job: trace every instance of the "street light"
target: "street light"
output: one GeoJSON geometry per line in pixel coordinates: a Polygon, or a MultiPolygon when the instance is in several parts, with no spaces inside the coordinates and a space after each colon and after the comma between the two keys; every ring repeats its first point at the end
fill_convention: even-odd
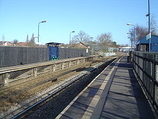
{"type": "Polygon", "coordinates": [[[91,49],[91,54],[93,55],[94,50],[93,47],[93,37],[90,37],[90,43],[91,47],[90,45],[91,49]]]}
{"type": "Polygon", "coordinates": [[[130,23],[127,23],[127,25],[136,26],[130,23]]]}
{"type": "MultiPolygon", "coordinates": [[[[130,23],[125,24],[127,25],[135,27],[134,28],[134,44],[135,46],[136,38],[136,30],[135,25],[134,25],[130,23]]],[[[131,40],[131,49],[132,47],[132,38],[131,40]]],[[[131,35],[133,34],[130,33],[126,33],[131,35]]]]}
{"type": "Polygon", "coordinates": [[[132,47],[132,42],[131,33],[126,33],[131,36],[127,38],[130,39],[131,45],[131,49],[132,47]]]}
{"type": "Polygon", "coordinates": [[[39,33],[39,29],[40,23],[45,23],[47,21],[44,20],[38,23],[38,44],[39,42],[39,35],[40,37],[39,33]]]}
{"type": "Polygon", "coordinates": [[[75,33],[75,31],[71,31],[69,35],[69,46],[71,43],[71,33],[75,33]]]}

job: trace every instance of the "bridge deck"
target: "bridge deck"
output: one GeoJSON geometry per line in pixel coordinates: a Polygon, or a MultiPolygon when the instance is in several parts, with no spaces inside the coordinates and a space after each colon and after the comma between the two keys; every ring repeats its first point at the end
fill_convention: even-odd
{"type": "Polygon", "coordinates": [[[113,63],[108,67],[102,71],[102,73],[97,77],[70,103],[56,118],[65,119],[74,119],[72,118],[79,119],[155,119],[154,114],[137,80],[135,76],[133,71],[132,64],[128,63],[127,62],[127,57],[124,57],[119,60],[118,61],[113,63]]]}

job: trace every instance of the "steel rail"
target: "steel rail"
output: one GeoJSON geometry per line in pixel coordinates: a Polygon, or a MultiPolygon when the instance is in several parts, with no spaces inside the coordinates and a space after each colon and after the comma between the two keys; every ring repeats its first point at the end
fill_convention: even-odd
{"type": "MultiPolygon", "coordinates": [[[[63,91],[63,90],[71,85],[82,78],[89,74],[104,64],[113,60],[117,58],[114,58],[114,59],[106,61],[107,62],[101,63],[100,63],[87,69],[85,70],[87,71],[83,71],[78,74],[74,76],[70,77],[68,81],[66,81],[58,86],[54,88],[46,93],[34,99],[28,103],[27,103],[23,105],[19,108],[4,116],[3,118],[8,117],[14,119],[21,117],[22,115],[26,115],[25,114],[39,105],[43,103],[47,100],[48,100],[52,97],[56,95],[58,93],[63,91]]],[[[65,72],[62,74],[66,74],[65,72]]]]}

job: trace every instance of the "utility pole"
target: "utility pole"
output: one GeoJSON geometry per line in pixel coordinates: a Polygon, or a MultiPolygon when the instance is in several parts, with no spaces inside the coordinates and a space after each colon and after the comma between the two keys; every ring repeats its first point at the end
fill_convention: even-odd
{"type": "Polygon", "coordinates": [[[150,0],[148,0],[148,33],[152,32],[149,30],[151,30],[150,21],[150,0]]]}
{"type": "MultiPolygon", "coordinates": [[[[150,21],[150,0],[148,0],[148,14],[145,16],[148,17],[148,35],[151,34],[151,30],[150,21]]],[[[151,38],[149,38],[149,53],[151,49],[151,38]]]]}

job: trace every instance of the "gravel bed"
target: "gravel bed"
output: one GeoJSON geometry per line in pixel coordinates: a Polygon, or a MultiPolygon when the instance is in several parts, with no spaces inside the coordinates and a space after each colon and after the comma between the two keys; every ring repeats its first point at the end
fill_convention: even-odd
{"type": "Polygon", "coordinates": [[[43,119],[53,119],[68,105],[82,90],[90,83],[92,79],[100,73],[105,67],[106,66],[103,66],[101,67],[97,70],[95,70],[91,73],[85,77],[81,79],[74,84],[70,86],[57,96],[55,97],[45,104],[41,106],[41,107],[34,111],[28,116],[23,119],[36,119],[34,118],[43,119]]]}
{"type": "MultiPolygon", "coordinates": [[[[69,77],[78,73],[86,68],[96,64],[99,62],[101,62],[107,60],[107,57],[106,59],[98,60],[91,62],[87,62],[83,64],[79,64],[78,66],[72,67],[66,70],[53,73],[42,74],[35,79],[31,78],[20,80],[16,82],[14,82],[7,86],[8,87],[17,84],[22,83],[22,85],[16,87],[11,88],[8,92],[4,92],[9,96],[14,95],[18,92],[24,90],[25,92],[25,90],[30,88],[29,92],[26,92],[20,96],[14,97],[14,100],[12,99],[7,100],[6,102],[0,103],[0,118],[6,115],[14,110],[18,109],[19,107],[23,107],[24,104],[28,104],[27,103],[48,91],[57,86],[64,81],[69,77]],[[55,82],[50,82],[46,84],[33,88],[30,87],[33,85],[34,85],[39,82],[45,80],[50,80],[50,79],[55,77],[60,74],[67,71],[71,71],[71,70],[73,71],[69,73],[62,76],[55,82]],[[23,84],[22,82],[29,81],[27,80],[31,80],[32,81],[27,84],[23,84]],[[74,70],[77,69],[76,71],[74,70]]],[[[69,101],[62,103],[64,99],[60,97],[67,97],[69,98],[65,100],[73,99],[75,97],[71,94],[76,94],[80,93],[78,91],[82,90],[82,87],[81,89],[76,86],[70,89],[72,90],[69,91],[65,91],[67,92],[63,94],[59,94],[62,95],[53,99],[55,103],[54,104],[50,103],[53,107],[59,107],[56,105],[63,104],[63,107],[68,104],[69,101]],[[69,94],[70,91],[74,91],[74,92],[69,94]],[[68,97],[70,95],[73,97],[68,97]],[[59,104],[58,102],[59,100],[59,104]],[[54,106],[55,105],[57,106],[54,106]]],[[[0,99],[2,99],[3,95],[2,96],[3,92],[1,90],[0,95],[0,99]]],[[[60,111],[54,111],[52,112],[56,114],[52,114],[55,115],[60,111]]],[[[54,110],[60,110],[63,108],[57,109],[59,108],[54,108],[54,110]]],[[[83,85],[82,83],[79,85],[85,86],[85,81],[83,85]]],[[[6,118],[10,118],[9,116],[6,118]]],[[[37,112],[39,112],[38,109],[37,112]]],[[[42,111],[45,112],[45,110],[42,111]]],[[[48,113],[47,110],[46,113],[48,113]]],[[[35,114],[38,115],[38,114],[39,113],[35,114]]],[[[78,85],[77,83],[76,85],[78,85]]],[[[40,112],[41,114],[41,111],[40,112]]]]}

